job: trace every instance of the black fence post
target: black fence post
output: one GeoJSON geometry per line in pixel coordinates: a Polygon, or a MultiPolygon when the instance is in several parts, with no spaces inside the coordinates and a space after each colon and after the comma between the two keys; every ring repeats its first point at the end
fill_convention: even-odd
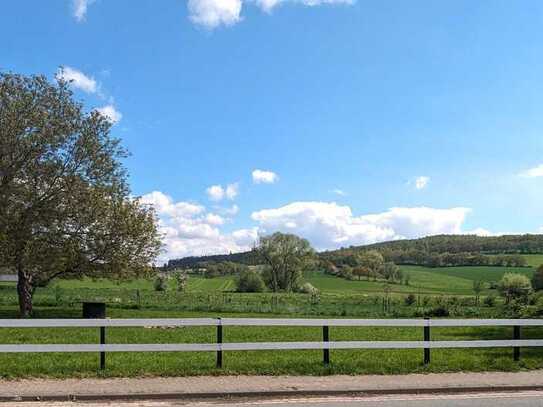
{"type": "MultiPolygon", "coordinates": [[[[521,338],[521,327],[519,326],[514,326],[513,335],[513,339],[516,340],[520,340],[521,338]]],[[[513,348],[513,353],[514,361],[519,361],[520,359],[520,348],[517,346],[513,348]]]]}
{"type": "MultiPolygon", "coordinates": [[[[425,319],[424,334],[424,341],[428,343],[431,339],[430,338],[430,323],[429,325],[430,319],[428,318],[425,319]]],[[[430,348],[425,346],[424,351],[424,364],[427,365],[430,363],[430,348]]]]}
{"type": "MultiPolygon", "coordinates": [[[[323,351],[323,362],[325,367],[329,366],[330,362],[330,352],[329,348],[324,348],[323,351]]],[[[329,342],[329,327],[327,326],[323,326],[323,342],[329,342]]]]}
{"type": "MultiPolygon", "coordinates": [[[[82,313],[84,319],[106,319],[106,304],[97,302],[83,302],[83,306],[82,313]]],[[[101,351],[100,354],[100,370],[105,370],[105,365],[106,361],[105,356],[105,352],[101,351]]],[[[106,336],[105,332],[105,328],[103,325],[100,329],[100,345],[105,344],[106,336]]]]}
{"type": "MultiPolygon", "coordinates": [[[[104,327],[100,327],[100,344],[103,345],[106,343],[106,328],[104,327]]],[[[106,362],[106,356],[105,352],[100,352],[100,368],[101,370],[105,370],[106,362]]]]}
{"type": "MultiPolygon", "coordinates": [[[[222,344],[223,340],[223,329],[221,322],[221,318],[218,318],[217,333],[217,344],[222,344]]],[[[221,369],[223,365],[222,350],[218,350],[217,352],[216,359],[216,368],[221,369]]]]}

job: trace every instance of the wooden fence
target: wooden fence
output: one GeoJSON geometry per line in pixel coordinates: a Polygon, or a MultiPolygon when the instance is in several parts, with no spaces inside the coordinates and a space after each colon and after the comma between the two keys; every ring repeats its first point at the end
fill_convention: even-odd
{"type": "Polygon", "coordinates": [[[105,370],[105,352],[185,352],[204,351],[217,352],[216,368],[222,368],[223,351],[292,350],[323,350],[323,363],[327,366],[330,362],[330,349],[424,349],[424,364],[430,363],[430,350],[448,348],[513,348],[513,359],[519,361],[521,347],[543,347],[543,339],[521,340],[521,327],[543,326],[543,319],[272,319],[232,318],[195,318],[191,319],[0,319],[0,328],[100,328],[100,344],[0,344],[0,353],[67,352],[100,352],[100,368],[105,370]],[[196,326],[216,326],[217,341],[213,343],[197,344],[190,343],[160,344],[106,344],[106,328],[135,327],[193,327],[196,326]],[[322,327],[322,342],[275,342],[223,343],[223,329],[229,326],[263,326],[322,327]],[[330,327],[422,327],[422,341],[330,341],[330,327]],[[485,340],[431,341],[431,327],[487,327],[490,326],[513,327],[512,340],[485,340]]]}

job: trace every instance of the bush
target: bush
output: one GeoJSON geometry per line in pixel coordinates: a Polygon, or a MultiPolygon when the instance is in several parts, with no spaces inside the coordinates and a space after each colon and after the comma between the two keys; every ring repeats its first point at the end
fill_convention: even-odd
{"type": "Polygon", "coordinates": [[[484,305],[488,307],[494,307],[496,303],[496,298],[494,295],[490,295],[486,297],[485,298],[483,301],[484,305]]]}
{"type": "Polygon", "coordinates": [[[163,276],[159,275],[154,281],[154,290],[157,291],[166,291],[166,278],[163,276]]]}
{"type": "Polygon", "coordinates": [[[405,297],[404,301],[407,306],[411,306],[411,305],[415,304],[416,300],[416,296],[415,295],[411,293],[405,297]]]}
{"type": "Polygon", "coordinates": [[[319,293],[319,290],[310,283],[308,282],[306,282],[299,288],[299,292],[312,295],[315,295],[319,293]]]}
{"type": "Polygon", "coordinates": [[[251,270],[243,270],[239,275],[236,281],[237,291],[240,292],[265,292],[265,285],[264,281],[261,276],[257,271],[251,270]]]}
{"type": "Polygon", "coordinates": [[[530,280],[525,275],[514,273],[506,273],[500,281],[498,285],[498,288],[502,296],[506,297],[506,302],[508,302],[512,299],[516,299],[520,298],[525,297],[531,292],[532,288],[530,280]]]}
{"type": "Polygon", "coordinates": [[[450,314],[449,309],[444,305],[439,305],[431,309],[426,312],[426,316],[431,317],[448,317],[450,314]]]}

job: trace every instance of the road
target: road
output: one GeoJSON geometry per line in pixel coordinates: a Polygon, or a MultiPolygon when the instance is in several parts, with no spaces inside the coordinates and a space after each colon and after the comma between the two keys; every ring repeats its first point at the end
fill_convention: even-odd
{"type": "Polygon", "coordinates": [[[195,402],[179,400],[167,401],[145,401],[123,402],[116,401],[106,402],[50,402],[0,403],[0,407],[6,406],[13,407],[71,407],[75,406],[96,407],[172,407],[176,406],[197,407],[251,407],[255,406],[264,407],[344,407],[427,407],[439,405],[441,407],[505,407],[509,406],[522,407],[528,407],[543,406],[543,392],[537,391],[526,391],[514,393],[479,393],[444,395],[398,395],[359,397],[342,397],[308,398],[232,401],[203,401],[195,402]]]}

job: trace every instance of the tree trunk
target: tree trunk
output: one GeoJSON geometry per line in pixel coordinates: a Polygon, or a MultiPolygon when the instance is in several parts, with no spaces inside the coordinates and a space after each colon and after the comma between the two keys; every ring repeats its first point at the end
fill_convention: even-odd
{"type": "Polygon", "coordinates": [[[32,310],[32,306],[33,288],[31,278],[22,270],[18,270],[18,279],[17,288],[19,301],[20,317],[23,318],[27,318],[31,316],[32,310]]]}

